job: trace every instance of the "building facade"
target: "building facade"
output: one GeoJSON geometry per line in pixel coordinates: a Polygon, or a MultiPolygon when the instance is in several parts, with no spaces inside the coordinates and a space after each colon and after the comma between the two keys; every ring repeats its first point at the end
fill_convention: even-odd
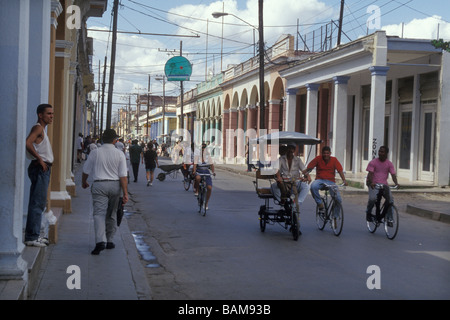
{"type": "Polygon", "coordinates": [[[92,70],[89,57],[92,53],[92,39],[87,38],[86,21],[90,16],[101,16],[106,9],[107,1],[69,0],[28,0],[16,1],[0,0],[0,66],[2,73],[0,92],[4,103],[2,108],[6,122],[0,129],[5,142],[2,152],[3,163],[0,174],[2,178],[0,194],[1,211],[0,236],[0,280],[16,280],[27,281],[26,263],[21,256],[24,248],[22,235],[27,208],[30,183],[26,173],[30,160],[25,158],[25,140],[28,133],[37,120],[36,108],[39,104],[48,103],[54,107],[54,121],[46,130],[51,142],[55,160],[53,164],[46,213],[50,217],[57,208],[65,213],[71,212],[71,197],[76,193],[73,181],[74,149],[75,136],[82,131],[86,121],[86,111],[89,107],[88,94],[94,87],[92,70]]]}
{"type": "Polygon", "coordinates": [[[290,68],[280,71],[280,75],[286,80],[287,98],[286,115],[286,130],[301,130],[310,135],[319,137],[325,144],[331,146],[332,151],[344,166],[347,172],[364,173],[369,161],[376,157],[378,149],[382,144],[390,148],[389,157],[398,171],[398,176],[413,181],[433,185],[449,185],[450,147],[444,140],[443,131],[450,123],[450,95],[448,89],[450,78],[448,71],[450,63],[449,53],[436,48],[431,44],[431,40],[414,40],[386,36],[385,32],[381,31],[300,62],[290,68]]]}

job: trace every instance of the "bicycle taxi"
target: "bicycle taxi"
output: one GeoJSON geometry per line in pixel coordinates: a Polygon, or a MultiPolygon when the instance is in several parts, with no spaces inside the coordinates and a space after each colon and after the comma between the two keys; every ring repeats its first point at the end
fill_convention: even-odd
{"type": "MultiPolygon", "coordinates": [[[[267,224],[273,224],[277,223],[291,232],[294,240],[297,241],[300,234],[299,209],[297,204],[299,190],[296,187],[296,180],[288,179],[282,179],[286,190],[290,191],[290,196],[282,204],[280,200],[275,197],[272,187],[276,180],[275,174],[278,170],[278,161],[271,161],[268,166],[261,165],[260,161],[256,173],[256,178],[254,182],[255,189],[258,197],[264,201],[264,205],[261,205],[258,212],[261,232],[264,232],[267,224]]],[[[286,144],[307,145],[311,146],[320,143],[322,140],[297,132],[282,131],[265,135],[249,141],[250,144],[256,144],[260,153],[266,155],[268,147],[275,148],[278,155],[278,146],[286,144]]],[[[310,153],[312,148],[310,146],[308,154],[310,153]]]]}

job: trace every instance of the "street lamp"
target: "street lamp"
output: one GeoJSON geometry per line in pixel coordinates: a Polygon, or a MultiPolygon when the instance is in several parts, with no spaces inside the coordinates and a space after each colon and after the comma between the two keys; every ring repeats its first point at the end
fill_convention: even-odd
{"type": "Polygon", "coordinates": [[[214,18],[218,18],[224,16],[230,15],[245,23],[253,28],[258,30],[259,36],[259,83],[260,99],[259,97],[260,103],[260,130],[265,128],[265,109],[264,78],[264,43],[263,20],[263,0],[258,0],[259,16],[259,24],[258,29],[249,23],[235,15],[230,13],[222,12],[213,12],[212,15],[214,18]]]}

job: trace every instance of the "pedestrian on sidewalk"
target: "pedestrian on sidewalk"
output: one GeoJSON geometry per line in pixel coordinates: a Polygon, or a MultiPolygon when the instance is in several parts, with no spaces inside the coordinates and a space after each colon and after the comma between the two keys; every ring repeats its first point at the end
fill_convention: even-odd
{"type": "Polygon", "coordinates": [[[157,154],[156,152],[156,148],[153,144],[152,142],[148,142],[147,149],[144,155],[146,174],[147,182],[147,186],[151,186],[154,179],[154,171],[156,167],[159,167],[157,154]]]}
{"type": "Polygon", "coordinates": [[[84,146],[83,141],[83,137],[82,133],[79,133],[79,135],[76,141],[77,151],[77,162],[80,163],[81,163],[84,146]]]}
{"type": "Polygon", "coordinates": [[[28,175],[31,181],[27,218],[25,233],[25,245],[30,246],[44,247],[48,245],[48,239],[39,236],[41,227],[42,215],[46,207],[47,199],[47,195],[51,172],[51,168],[54,158],[52,148],[46,132],[46,127],[53,122],[53,107],[48,104],[42,104],[37,107],[38,122],[32,128],[26,139],[26,146],[27,156],[32,159],[28,169],[28,175]]]}
{"type": "Polygon", "coordinates": [[[101,148],[95,149],[91,152],[90,156],[83,166],[82,183],[82,187],[85,189],[89,187],[87,180],[89,175],[92,175],[94,180],[91,189],[93,204],[93,213],[96,245],[91,254],[98,255],[103,249],[113,249],[115,246],[113,239],[116,231],[117,221],[117,212],[121,190],[123,195],[123,204],[126,204],[128,200],[127,184],[127,166],[124,153],[114,146],[118,137],[114,129],[106,129],[103,134],[103,140],[104,144],[101,148]]]}
{"type": "Polygon", "coordinates": [[[144,163],[143,162],[143,152],[142,147],[138,145],[138,141],[137,139],[132,141],[132,146],[129,148],[130,160],[132,167],[134,178],[134,182],[137,182],[139,167],[140,162],[144,163]]]}

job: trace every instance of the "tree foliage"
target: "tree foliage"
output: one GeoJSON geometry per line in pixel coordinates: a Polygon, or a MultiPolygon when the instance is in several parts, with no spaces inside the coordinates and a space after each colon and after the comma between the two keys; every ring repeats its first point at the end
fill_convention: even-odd
{"type": "Polygon", "coordinates": [[[448,52],[450,52],[450,43],[449,41],[445,42],[444,43],[443,39],[438,39],[440,40],[433,40],[431,41],[432,45],[436,48],[440,48],[448,52]]]}

